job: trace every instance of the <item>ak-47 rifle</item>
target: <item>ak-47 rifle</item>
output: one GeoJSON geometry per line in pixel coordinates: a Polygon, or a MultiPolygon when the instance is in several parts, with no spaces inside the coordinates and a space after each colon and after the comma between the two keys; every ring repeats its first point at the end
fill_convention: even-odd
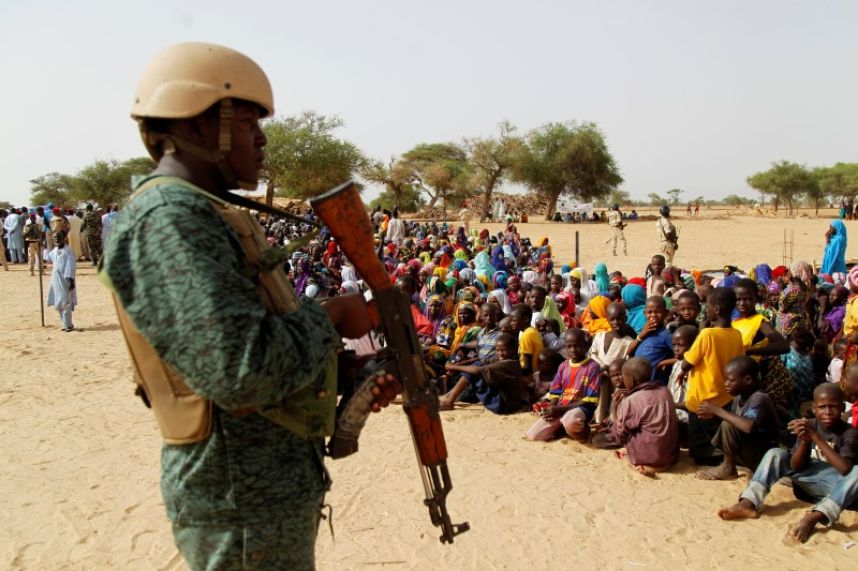
{"type": "MultiPolygon", "coordinates": [[[[455,536],[469,530],[469,523],[453,524],[446,508],[446,499],[452,487],[447,461],[447,451],[439,413],[438,396],[427,378],[422,349],[419,344],[407,294],[394,286],[374,249],[373,228],[355,184],[350,181],[310,201],[312,207],[328,228],[338,244],[372,291],[387,347],[378,355],[384,362],[382,369],[400,379],[404,388],[404,409],[408,419],[426,496],[424,502],[428,508],[433,525],[441,527],[441,543],[452,543],[455,536]]],[[[356,391],[338,416],[336,431],[329,444],[329,454],[335,459],[357,452],[359,435],[370,413],[372,381],[366,381],[356,391]]]]}

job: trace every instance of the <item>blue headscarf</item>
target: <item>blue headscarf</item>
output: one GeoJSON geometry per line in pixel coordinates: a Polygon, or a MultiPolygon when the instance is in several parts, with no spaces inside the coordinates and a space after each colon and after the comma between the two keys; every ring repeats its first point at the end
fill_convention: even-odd
{"type": "Polygon", "coordinates": [[[467,262],[463,260],[457,260],[454,262],[454,266],[455,270],[460,272],[464,269],[469,267],[467,262]]]}
{"type": "Polygon", "coordinates": [[[606,263],[600,262],[594,266],[594,279],[596,282],[599,293],[604,294],[608,292],[609,286],[609,278],[606,263]]]}
{"type": "Polygon", "coordinates": [[[646,291],[643,287],[634,284],[630,284],[623,287],[621,291],[621,297],[627,311],[627,323],[639,334],[646,324],[645,307],[647,298],[646,291]]]}
{"type": "Polygon", "coordinates": [[[763,285],[767,286],[772,280],[772,272],[771,267],[767,264],[761,264],[756,266],[755,271],[755,279],[757,283],[763,285]]]}
{"type": "Polygon", "coordinates": [[[835,220],[830,223],[831,228],[834,229],[834,233],[830,238],[825,248],[823,261],[819,273],[830,274],[837,272],[846,273],[845,255],[847,243],[847,236],[845,224],[840,220],[835,220]]]}

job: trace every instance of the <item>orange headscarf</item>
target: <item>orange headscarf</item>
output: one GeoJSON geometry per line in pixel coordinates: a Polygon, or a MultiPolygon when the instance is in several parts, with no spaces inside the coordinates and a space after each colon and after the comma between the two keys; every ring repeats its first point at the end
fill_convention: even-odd
{"type": "Polygon", "coordinates": [[[589,303],[588,307],[591,319],[587,325],[588,331],[593,334],[600,332],[607,332],[611,331],[611,326],[607,319],[607,309],[611,302],[609,298],[600,295],[592,298],[589,303]]]}

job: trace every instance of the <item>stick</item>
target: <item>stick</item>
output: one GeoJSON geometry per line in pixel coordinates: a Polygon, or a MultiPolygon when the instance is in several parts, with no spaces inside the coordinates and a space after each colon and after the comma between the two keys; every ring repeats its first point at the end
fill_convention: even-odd
{"type": "Polygon", "coordinates": [[[43,285],[42,277],[43,275],[43,264],[41,243],[39,240],[37,248],[38,254],[39,282],[40,302],[41,324],[42,327],[45,327],[44,302],[43,285]]]}
{"type": "Polygon", "coordinates": [[[575,231],[575,267],[579,267],[580,263],[579,262],[579,231],[575,231]]]}

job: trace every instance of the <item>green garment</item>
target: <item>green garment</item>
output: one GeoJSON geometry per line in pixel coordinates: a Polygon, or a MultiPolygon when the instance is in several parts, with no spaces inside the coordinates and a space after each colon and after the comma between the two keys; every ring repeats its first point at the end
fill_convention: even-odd
{"type": "Polygon", "coordinates": [[[105,246],[104,271],[132,322],[163,359],[180,374],[191,389],[215,402],[212,435],[205,441],[187,445],[164,445],[162,452],[162,490],[169,518],[180,526],[242,527],[283,521],[300,508],[318,509],[328,483],[322,461],[323,437],[304,438],[257,414],[235,416],[225,411],[249,407],[262,408],[286,402],[297,393],[324,391],[327,368],[341,341],[326,313],[317,303],[305,302],[294,312],[284,316],[268,316],[253,281],[245,276],[242,249],[233,228],[224,222],[211,202],[192,187],[171,178],[135,198],[116,218],[105,246]]]}

